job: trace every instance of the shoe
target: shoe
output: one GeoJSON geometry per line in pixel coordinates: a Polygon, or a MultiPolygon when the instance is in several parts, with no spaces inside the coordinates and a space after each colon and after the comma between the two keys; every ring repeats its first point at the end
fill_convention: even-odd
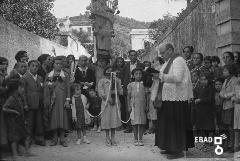
{"type": "Polygon", "coordinates": [[[200,149],[204,152],[210,151],[209,150],[209,145],[205,144],[202,145],[204,146],[200,149]]]}
{"type": "Polygon", "coordinates": [[[84,136],[83,136],[83,138],[82,142],[88,144],[92,143],[86,138],[88,137],[84,136]]]}
{"type": "Polygon", "coordinates": [[[139,146],[138,140],[134,140],[134,144],[135,146],[139,146]]]}
{"type": "Polygon", "coordinates": [[[76,145],[80,145],[81,143],[81,139],[78,139],[76,143],[76,145]]]}
{"type": "Polygon", "coordinates": [[[128,129],[123,132],[125,133],[132,133],[132,129],[128,129]]]}
{"type": "Polygon", "coordinates": [[[36,139],[35,144],[41,146],[46,146],[46,142],[42,140],[40,141],[41,140],[37,140],[36,139]]]}
{"type": "Polygon", "coordinates": [[[138,144],[139,142],[139,146],[144,146],[144,144],[142,140],[139,140],[138,144]]]}
{"type": "Polygon", "coordinates": [[[227,152],[230,153],[234,153],[234,151],[235,153],[234,148],[228,148],[227,152]]]}
{"type": "Polygon", "coordinates": [[[159,154],[171,154],[171,152],[169,151],[164,150],[159,152],[161,153],[159,154]]]}
{"type": "Polygon", "coordinates": [[[24,155],[24,157],[32,157],[37,156],[29,152],[26,152],[24,155]]]}
{"type": "Polygon", "coordinates": [[[97,126],[93,126],[95,127],[91,130],[93,131],[97,131],[97,126]]]}
{"type": "Polygon", "coordinates": [[[152,134],[156,132],[154,131],[156,130],[150,129],[148,133],[148,134],[152,134]]]}
{"type": "Polygon", "coordinates": [[[100,133],[101,131],[101,127],[99,127],[97,131],[97,133],[100,133]]]}
{"type": "Polygon", "coordinates": [[[172,153],[174,154],[169,154],[167,155],[167,159],[176,159],[184,157],[184,155],[181,151],[181,153],[174,153],[176,154],[172,153]]]}
{"type": "Polygon", "coordinates": [[[53,140],[52,139],[49,145],[52,146],[56,146],[57,145],[57,141],[53,140]]]}
{"type": "Polygon", "coordinates": [[[106,146],[110,147],[111,146],[111,142],[109,138],[108,140],[106,137],[106,142],[105,140],[106,146]]]}
{"type": "Polygon", "coordinates": [[[67,145],[66,141],[60,141],[60,145],[62,145],[64,147],[68,147],[68,143],[67,145]]]}
{"type": "Polygon", "coordinates": [[[117,144],[115,140],[112,140],[111,143],[112,146],[117,146],[117,144]]]}
{"type": "Polygon", "coordinates": [[[144,133],[144,135],[148,135],[149,134],[149,130],[146,130],[144,133]]]}

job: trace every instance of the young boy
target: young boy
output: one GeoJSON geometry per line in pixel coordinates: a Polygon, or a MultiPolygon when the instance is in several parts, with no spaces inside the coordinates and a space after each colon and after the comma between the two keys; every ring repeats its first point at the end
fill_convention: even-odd
{"type": "Polygon", "coordinates": [[[16,79],[20,80],[22,77],[27,71],[27,64],[24,62],[17,62],[15,66],[15,69],[10,73],[9,78],[12,79],[16,79]]]}
{"type": "Polygon", "coordinates": [[[223,78],[219,78],[215,80],[215,85],[214,83],[215,91],[214,97],[215,99],[215,103],[216,117],[215,121],[217,126],[217,130],[219,130],[219,128],[223,128],[221,126],[222,121],[221,117],[222,113],[223,100],[220,96],[220,92],[222,88],[224,81],[224,79],[223,78]]]}
{"type": "Polygon", "coordinates": [[[29,130],[31,138],[31,139],[35,139],[35,144],[43,146],[45,146],[45,142],[43,138],[44,135],[42,114],[41,110],[43,103],[43,81],[42,79],[37,73],[39,66],[39,64],[37,60],[31,60],[28,64],[29,70],[22,78],[23,83],[24,81],[25,91],[25,107],[27,110],[27,115],[29,130]]]}
{"type": "Polygon", "coordinates": [[[217,56],[212,56],[212,66],[211,70],[214,76],[214,80],[216,80],[218,78],[222,78],[223,76],[222,72],[222,68],[219,66],[220,62],[220,58],[217,56]]]}
{"type": "MultiPolygon", "coordinates": [[[[204,59],[204,66],[202,70],[201,69],[201,73],[207,73],[208,74],[210,79],[213,80],[214,80],[214,77],[212,71],[212,60],[211,56],[205,56],[204,59]]],[[[210,81],[209,83],[211,83],[210,81]]]]}
{"type": "Polygon", "coordinates": [[[100,116],[97,115],[99,115],[101,111],[101,105],[102,99],[98,96],[97,95],[96,91],[94,89],[90,89],[89,92],[89,112],[94,116],[98,116],[98,117],[94,117],[93,122],[94,120],[94,126],[93,130],[98,132],[99,134],[101,131],[101,120],[100,116]]]}

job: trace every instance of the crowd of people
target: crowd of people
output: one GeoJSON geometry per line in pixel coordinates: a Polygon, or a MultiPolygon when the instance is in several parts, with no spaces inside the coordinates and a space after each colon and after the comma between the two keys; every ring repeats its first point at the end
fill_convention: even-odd
{"type": "MultiPolygon", "coordinates": [[[[169,159],[183,157],[183,152],[190,148],[194,147],[194,136],[213,136],[220,132],[226,134],[228,139],[224,143],[224,151],[233,152],[239,148],[240,110],[240,56],[240,52],[226,52],[222,53],[223,67],[218,56],[205,56],[201,53],[194,52],[194,47],[186,46],[181,54],[175,54],[173,44],[160,44],[158,62],[159,69],[154,69],[150,61],[140,62],[136,51],[130,50],[128,54],[130,61],[126,61],[121,57],[116,58],[113,63],[101,58],[94,64],[89,57],[82,55],[76,61],[73,55],[53,57],[47,54],[42,54],[35,60],[29,60],[27,51],[18,51],[15,57],[17,63],[8,75],[8,59],[0,56],[0,126],[1,130],[0,145],[10,145],[14,160],[19,154],[18,148],[20,144],[25,147],[25,155],[31,156],[30,145],[35,144],[42,146],[46,146],[46,139],[50,139],[50,146],[55,146],[59,143],[64,147],[68,146],[66,139],[67,134],[74,130],[78,131],[76,144],[91,143],[87,136],[86,131],[90,125],[96,133],[104,130],[106,135],[105,142],[107,146],[116,146],[115,130],[123,130],[128,133],[134,132],[133,141],[134,146],[144,146],[143,135],[155,132],[155,145],[160,148],[162,154],[166,154],[169,159]]],[[[211,145],[204,143],[200,150],[207,151],[211,145]]]]}

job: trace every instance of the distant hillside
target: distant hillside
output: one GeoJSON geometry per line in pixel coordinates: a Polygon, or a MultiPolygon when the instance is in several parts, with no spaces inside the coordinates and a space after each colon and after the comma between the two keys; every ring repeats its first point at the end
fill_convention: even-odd
{"type": "Polygon", "coordinates": [[[122,17],[117,15],[116,18],[116,19],[115,23],[118,24],[122,26],[124,26],[130,29],[136,28],[139,29],[145,29],[149,27],[150,23],[146,23],[144,22],[138,21],[132,18],[122,17]]]}
{"type": "Polygon", "coordinates": [[[118,16],[116,16],[116,20],[114,26],[115,33],[115,37],[113,40],[112,44],[112,48],[114,53],[121,56],[122,54],[126,59],[127,53],[131,48],[130,37],[130,33],[131,29],[147,29],[150,24],[151,23],[147,23],[135,20],[135,19],[118,16]]]}

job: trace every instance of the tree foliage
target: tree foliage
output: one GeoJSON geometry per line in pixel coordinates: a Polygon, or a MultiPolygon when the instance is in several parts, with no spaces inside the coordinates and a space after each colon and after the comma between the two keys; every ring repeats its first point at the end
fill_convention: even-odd
{"type": "Polygon", "coordinates": [[[86,44],[82,44],[84,48],[88,51],[89,54],[93,56],[94,54],[94,44],[92,43],[84,43],[86,44]]]}
{"type": "Polygon", "coordinates": [[[116,16],[115,24],[120,24],[118,25],[124,26],[131,29],[147,29],[149,27],[150,23],[148,22],[143,22],[136,20],[132,18],[123,17],[116,15],[115,18],[116,16]]]}
{"type": "Polygon", "coordinates": [[[90,40],[90,36],[89,33],[82,30],[83,31],[73,30],[71,31],[74,36],[78,38],[78,42],[79,40],[83,46],[88,52],[90,55],[93,55],[94,51],[94,45],[91,39],[90,40]]]}
{"type": "Polygon", "coordinates": [[[0,15],[2,15],[6,20],[11,22],[22,28],[38,35],[45,38],[52,39],[54,38],[56,33],[58,32],[57,25],[57,20],[55,16],[50,12],[53,7],[54,0],[2,0],[2,3],[0,3],[0,15]]]}
{"type": "Polygon", "coordinates": [[[79,39],[77,40],[80,41],[82,43],[91,43],[90,36],[87,32],[84,31],[72,30],[72,34],[79,39]]]}
{"type": "Polygon", "coordinates": [[[114,25],[114,28],[115,36],[112,40],[112,47],[113,53],[117,56],[123,56],[126,60],[127,58],[127,54],[128,52],[131,48],[131,44],[130,35],[131,29],[143,29],[148,28],[148,27],[150,23],[147,23],[135,20],[135,19],[123,17],[117,15],[116,18],[114,25]]]}
{"type": "Polygon", "coordinates": [[[163,18],[161,18],[157,20],[152,22],[149,27],[151,29],[150,32],[150,36],[152,39],[157,41],[162,39],[163,35],[167,32],[169,27],[170,27],[175,23],[173,22],[177,19],[175,17],[168,13],[169,14],[164,15],[163,18]]]}

